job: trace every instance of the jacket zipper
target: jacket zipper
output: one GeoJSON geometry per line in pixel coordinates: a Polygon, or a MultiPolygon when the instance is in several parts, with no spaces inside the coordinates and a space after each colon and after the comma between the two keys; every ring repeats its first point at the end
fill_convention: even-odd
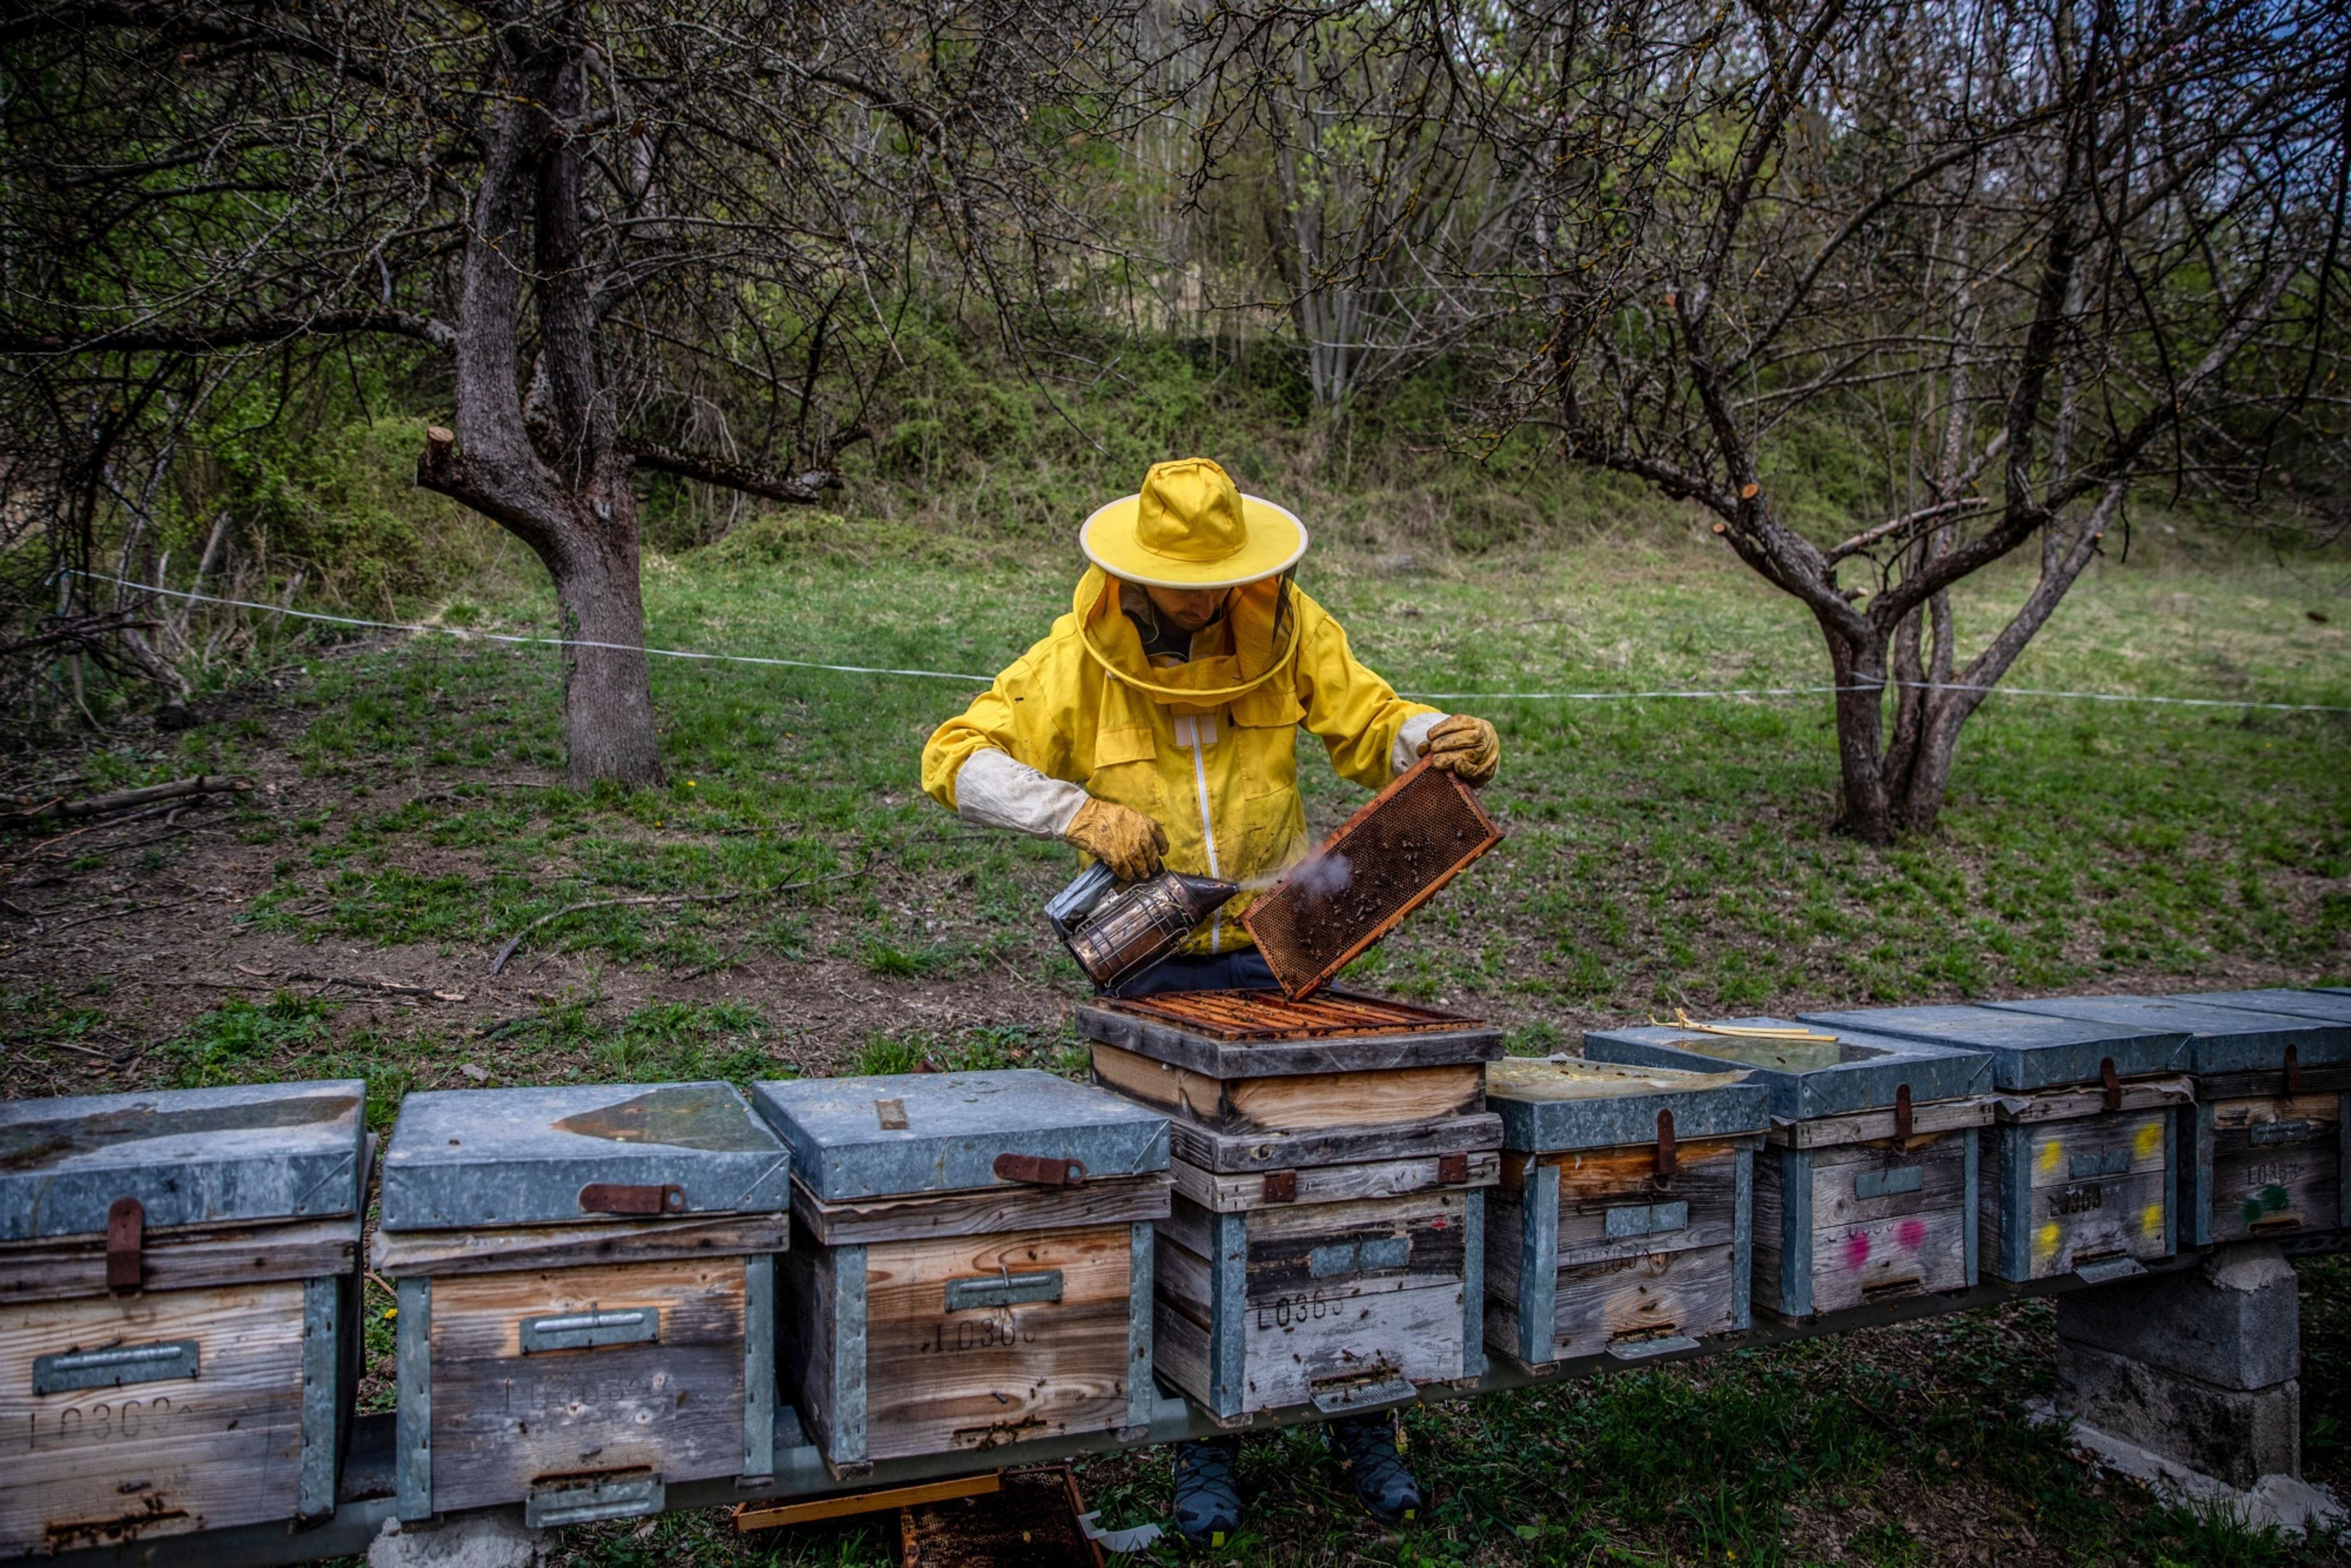
{"type": "MultiPolygon", "coordinates": [[[[1193,716],[1188,719],[1190,729],[1190,746],[1195,765],[1196,792],[1202,830],[1208,874],[1213,878],[1222,878],[1212,823],[1209,797],[1205,776],[1204,748],[1201,740],[1201,717],[1193,716]]],[[[1221,917],[1211,916],[1211,955],[1221,953],[1221,917]]],[[[1207,722],[1215,722],[1212,714],[1207,722]]]]}

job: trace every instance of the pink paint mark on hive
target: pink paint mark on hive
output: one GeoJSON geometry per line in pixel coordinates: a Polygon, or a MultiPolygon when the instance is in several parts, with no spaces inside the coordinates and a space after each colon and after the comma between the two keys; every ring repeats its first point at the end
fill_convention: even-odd
{"type": "Polygon", "coordinates": [[[1927,1239],[1927,1226],[1924,1219],[1913,1217],[1903,1221],[1898,1233],[1900,1245],[1906,1249],[1916,1251],[1922,1248],[1927,1239]]]}
{"type": "Polygon", "coordinates": [[[1865,1233],[1857,1233],[1849,1239],[1845,1246],[1845,1260],[1848,1270],[1857,1271],[1864,1268],[1869,1260],[1871,1250],[1870,1239],[1865,1233]]]}

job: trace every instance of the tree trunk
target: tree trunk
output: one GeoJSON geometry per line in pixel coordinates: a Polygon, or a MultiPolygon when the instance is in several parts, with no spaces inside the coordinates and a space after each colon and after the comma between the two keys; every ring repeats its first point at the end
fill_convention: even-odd
{"type": "Polygon", "coordinates": [[[547,559],[559,604],[563,653],[563,715],[569,782],[578,789],[606,780],[631,788],[663,782],[660,740],[650,693],[640,580],[636,500],[624,465],[606,465],[582,502],[582,514],[593,524],[561,529],[547,559]]]}
{"type": "Polygon", "coordinates": [[[1848,640],[1837,628],[1823,624],[1836,692],[1834,698],[1841,779],[1839,826],[1874,847],[1892,844],[1896,835],[1896,815],[1884,765],[1886,752],[1883,706],[1886,651],[1882,638],[1858,643],[1848,640]]]}

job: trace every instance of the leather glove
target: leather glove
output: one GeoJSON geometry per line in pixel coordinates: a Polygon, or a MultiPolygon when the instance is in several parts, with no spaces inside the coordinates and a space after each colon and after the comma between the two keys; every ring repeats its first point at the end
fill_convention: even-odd
{"type": "Polygon", "coordinates": [[[1464,782],[1480,788],[1496,776],[1499,761],[1499,742],[1496,728],[1487,720],[1466,715],[1453,715],[1432,727],[1421,749],[1433,768],[1453,773],[1464,782]]]}
{"type": "Polygon", "coordinates": [[[1120,881],[1134,882],[1155,873],[1169,843],[1165,830],[1156,821],[1129,807],[1099,799],[1089,799],[1062,832],[1065,841],[1110,866],[1120,881]]]}

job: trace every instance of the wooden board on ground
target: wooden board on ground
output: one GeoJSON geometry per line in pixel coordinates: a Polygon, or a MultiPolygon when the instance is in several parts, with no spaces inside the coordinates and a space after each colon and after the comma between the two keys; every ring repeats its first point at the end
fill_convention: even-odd
{"type": "Polygon", "coordinates": [[[738,1532],[748,1532],[909,1507],[918,1504],[995,1492],[1001,1489],[1003,1471],[987,1471],[980,1474],[792,1502],[740,1503],[730,1515],[738,1532]]]}
{"type": "Polygon", "coordinates": [[[900,1514],[903,1568],[1102,1568],[1103,1557],[1081,1523],[1082,1506],[1070,1471],[1064,1467],[1006,1472],[998,1489],[912,1505],[900,1514]]]}

